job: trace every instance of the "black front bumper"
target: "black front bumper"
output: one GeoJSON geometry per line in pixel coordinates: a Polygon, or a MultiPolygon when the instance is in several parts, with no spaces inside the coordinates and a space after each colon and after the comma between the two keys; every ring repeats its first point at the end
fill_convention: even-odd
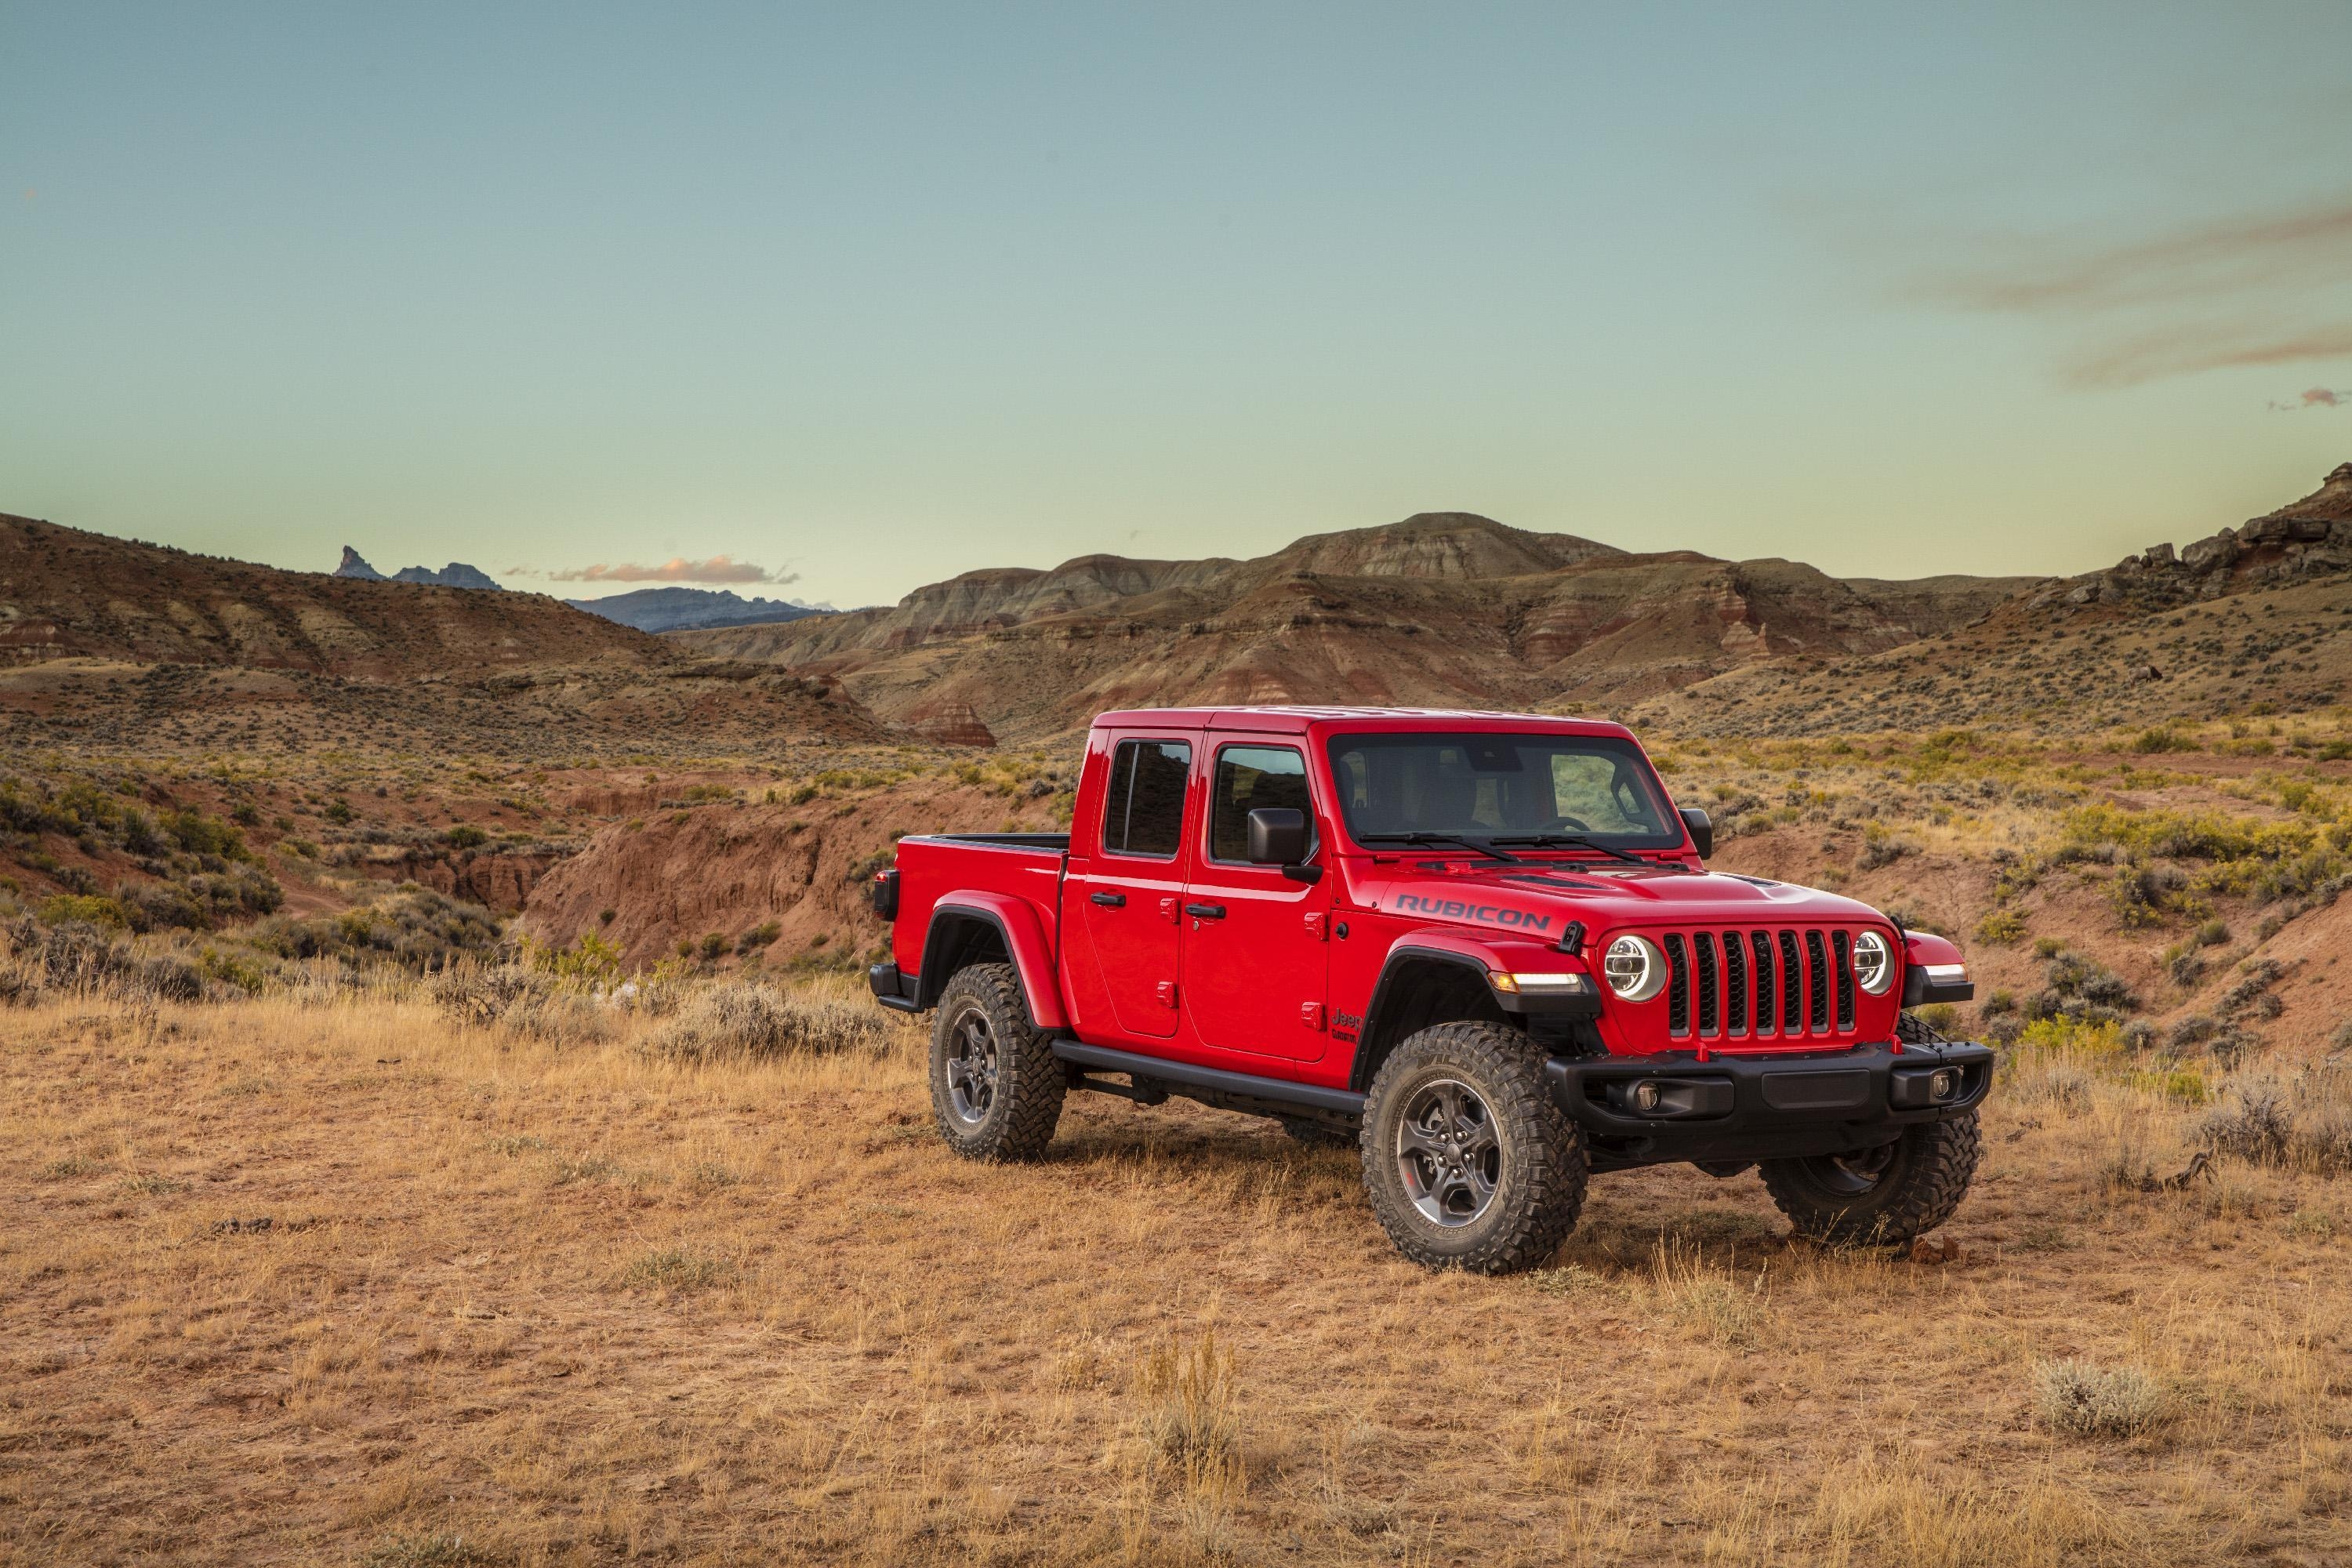
{"type": "Polygon", "coordinates": [[[1866,1046],[1836,1052],[1736,1055],[1675,1052],[1639,1057],[1552,1058],[1546,1064],[1545,1076],[1555,1102],[1585,1130],[1593,1169],[1601,1170],[1684,1161],[1736,1168],[1757,1160],[1846,1152],[1891,1142],[1907,1124],[1955,1117],[1979,1106],[1992,1085],[1994,1053],[1981,1044],[1951,1042],[1932,1045],[1866,1046]]]}

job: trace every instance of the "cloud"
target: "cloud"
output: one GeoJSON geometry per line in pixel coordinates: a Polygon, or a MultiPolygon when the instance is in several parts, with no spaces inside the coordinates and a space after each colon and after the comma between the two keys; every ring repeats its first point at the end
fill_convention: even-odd
{"type": "Polygon", "coordinates": [[[2296,401],[2290,403],[2273,401],[2268,406],[2274,411],[2291,412],[2314,407],[2327,407],[2352,406],[2352,390],[2340,390],[2323,387],[2315,387],[2305,390],[2296,401]]]}
{"type": "Polygon", "coordinates": [[[2057,363],[2062,380],[2081,387],[2116,387],[2223,368],[2291,364],[2352,357],[2352,197],[2337,197],[2291,210],[2238,216],[2123,239],[2056,238],[1974,243],[1978,259],[1930,270],[1917,284],[1927,298],[1964,310],[2042,321],[2067,335],[2057,363]]]}
{"type": "Polygon", "coordinates": [[[593,583],[788,584],[798,580],[798,574],[777,573],[720,554],[703,561],[692,561],[677,556],[657,565],[625,563],[612,565],[600,563],[583,568],[548,573],[553,581],[593,583]]]}

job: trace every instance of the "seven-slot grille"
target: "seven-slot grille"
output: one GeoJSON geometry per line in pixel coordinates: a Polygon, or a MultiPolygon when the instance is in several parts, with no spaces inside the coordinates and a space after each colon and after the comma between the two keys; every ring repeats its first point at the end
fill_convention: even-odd
{"type": "Polygon", "coordinates": [[[1668,932],[1658,939],[1667,960],[1666,1005],[1668,1032],[1678,1038],[1797,1038],[1849,1035],[1856,1026],[1857,988],[1852,968],[1853,931],[1835,928],[1730,928],[1668,932]]]}

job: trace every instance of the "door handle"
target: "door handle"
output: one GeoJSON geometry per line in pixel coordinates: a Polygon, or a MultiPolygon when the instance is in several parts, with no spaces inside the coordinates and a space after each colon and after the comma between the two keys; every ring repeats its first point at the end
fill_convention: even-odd
{"type": "Polygon", "coordinates": [[[1216,920],[1225,918],[1226,908],[1223,904],[1189,903],[1184,906],[1186,914],[1194,918],[1216,920]]]}
{"type": "Polygon", "coordinates": [[[1108,908],[1123,908],[1128,900],[1123,894],[1098,891],[1090,894],[1090,901],[1095,904],[1108,908]]]}

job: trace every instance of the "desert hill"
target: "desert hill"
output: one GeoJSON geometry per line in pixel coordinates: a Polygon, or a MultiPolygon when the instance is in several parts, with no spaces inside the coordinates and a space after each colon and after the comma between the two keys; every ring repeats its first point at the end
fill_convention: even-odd
{"type": "Polygon", "coordinates": [[[1700,733],[1819,733],[1996,722],[2075,732],[2118,723],[2152,725],[2239,713],[2312,710],[2344,701],[2352,689],[2352,462],[2336,468],[2313,495],[2181,548],[2158,543],[2102,572],[2048,582],[1995,605],[1982,617],[1896,648],[1828,664],[1795,659],[1723,672],[1638,709],[1639,721],[1700,733]]]}
{"type": "Polygon", "coordinates": [[[1973,619],[2042,579],[1947,577],[1904,583],[1835,579],[1804,563],[1771,559],[1732,563],[1687,552],[1633,553],[1575,536],[1523,531],[1473,513],[1423,513],[1389,526],[1311,536],[1255,560],[1139,561],[1101,554],[1047,569],[982,569],[916,590],[897,605],[802,623],[677,634],[672,639],[702,652],[772,663],[835,679],[879,714],[944,738],[1038,737],[1063,732],[1102,708],[1137,702],[1347,701],[1443,705],[1615,708],[1778,656],[1837,658],[1890,650],[1973,619]]]}
{"type": "Polygon", "coordinates": [[[677,645],[537,595],[293,572],[117,539],[22,517],[0,515],[0,742],[103,751],[141,748],[301,751],[328,746],[530,755],[556,751],[674,752],[723,743],[758,755],[803,742],[871,739],[881,733],[873,718],[827,682],[766,667],[707,660],[677,645]]]}
{"type": "Polygon", "coordinates": [[[387,678],[546,663],[648,666],[677,662],[680,651],[626,627],[579,614],[548,596],[292,572],[107,537],[32,519],[0,514],[0,661],[17,663],[66,656],[304,670],[351,677],[387,678]]]}

